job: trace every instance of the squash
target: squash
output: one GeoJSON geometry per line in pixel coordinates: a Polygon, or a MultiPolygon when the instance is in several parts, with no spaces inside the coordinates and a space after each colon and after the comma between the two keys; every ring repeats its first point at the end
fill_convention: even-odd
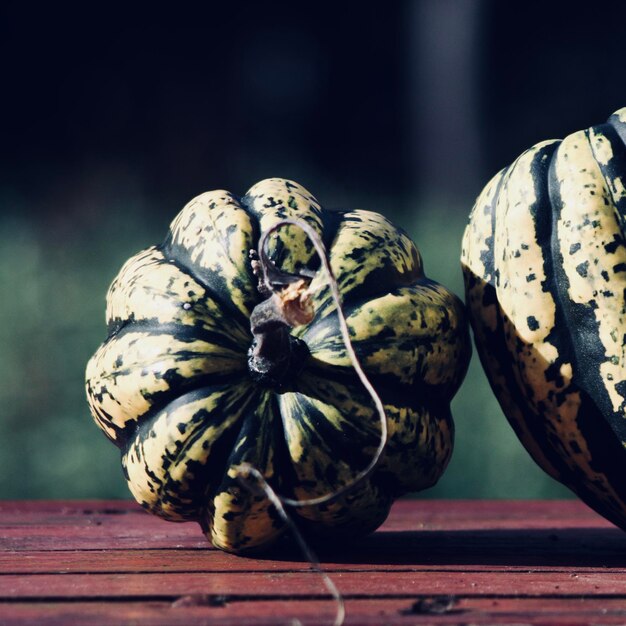
{"type": "Polygon", "coordinates": [[[246,488],[238,479],[237,468],[246,463],[257,469],[275,492],[301,501],[323,496],[350,484],[367,465],[381,438],[381,424],[371,400],[356,376],[338,328],[338,319],[326,278],[310,240],[294,225],[283,226],[268,238],[268,254],[274,271],[286,277],[309,277],[312,309],[311,320],[264,343],[267,368],[253,355],[262,333],[251,332],[251,321],[266,301],[259,291],[249,254],[257,249],[260,235],[287,218],[307,223],[322,238],[339,288],[354,350],[384,403],[388,431],[387,444],[374,472],[332,502],[294,509],[299,525],[307,535],[341,537],[370,532],[384,521],[394,497],[435,484],[449,461],[454,437],[449,402],[462,381],[470,355],[469,333],[462,303],[449,291],[425,277],[419,253],[409,237],[377,213],[366,211],[326,211],[301,185],[282,179],[269,179],[256,184],[241,199],[224,190],[205,193],[191,200],[174,220],[165,241],[130,258],[112,283],[107,298],[108,337],[88,363],[85,384],[92,414],[100,428],[121,449],[123,470],[133,496],[149,511],[173,521],[197,520],[215,546],[235,553],[268,546],[284,531],[284,523],[265,495],[246,488]]]}
{"type": "Polygon", "coordinates": [[[626,234],[626,109],[620,109],[607,122],[573,134],[562,140],[545,141],[532,147],[490,181],[476,200],[463,240],[462,261],[470,319],[482,364],[505,414],[524,446],[542,469],[574,491],[587,505],[626,530],[626,234]]]}

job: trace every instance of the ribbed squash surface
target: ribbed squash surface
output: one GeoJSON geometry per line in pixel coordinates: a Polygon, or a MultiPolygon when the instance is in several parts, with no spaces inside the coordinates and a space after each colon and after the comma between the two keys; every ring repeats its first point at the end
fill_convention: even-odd
{"type": "Polygon", "coordinates": [[[543,470],[575,491],[587,503],[614,523],[626,528],[626,354],[626,244],[624,232],[626,216],[626,108],[609,117],[608,122],[571,135],[561,141],[548,141],[535,145],[491,180],[476,202],[464,237],[462,257],[469,311],[480,358],[505,413],[525,447],[543,470]]]}
{"type": "MultiPolygon", "coordinates": [[[[88,400],[99,427],[121,448],[123,468],[133,495],[145,508],[171,521],[198,520],[215,546],[235,552],[266,545],[282,533],[282,524],[266,498],[241,486],[233,468],[245,461],[258,468],[277,492],[300,499],[324,495],[350,482],[369,462],[380,439],[380,425],[372,401],[356,377],[339,332],[335,309],[323,270],[313,278],[315,319],[292,332],[308,345],[309,353],[299,372],[281,393],[254,383],[247,368],[247,353],[252,342],[248,317],[261,299],[250,265],[249,250],[256,249],[260,233],[283,218],[306,220],[324,240],[340,289],[356,353],[383,400],[388,419],[389,437],[385,453],[373,476],[332,504],[295,510],[307,531],[351,534],[373,530],[385,519],[394,496],[433,485],[442,473],[451,453],[453,433],[449,402],[462,380],[470,352],[462,304],[450,293],[424,276],[419,253],[409,238],[379,214],[366,211],[328,212],[300,185],[281,179],[269,179],[255,185],[242,199],[220,190],[195,197],[177,216],[164,243],[141,252],[126,263],[110,287],[107,299],[108,338],[89,362],[86,375],[88,400]]],[[[287,272],[319,268],[315,251],[300,229],[287,225],[270,240],[271,259],[287,272]]]]}

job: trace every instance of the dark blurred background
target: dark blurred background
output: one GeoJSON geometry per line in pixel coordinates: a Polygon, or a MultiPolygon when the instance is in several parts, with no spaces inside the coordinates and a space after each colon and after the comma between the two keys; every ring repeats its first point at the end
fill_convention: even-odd
{"type": "MultiPolygon", "coordinates": [[[[462,294],[459,260],[461,234],[474,199],[489,178],[531,144],[601,122],[626,102],[626,3],[596,2],[581,9],[569,2],[502,2],[483,0],[415,0],[372,4],[352,2],[203,3],[201,9],[171,3],[163,10],[128,3],[122,11],[86,4],[72,11],[5,1],[0,9],[0,278],[0,498],[45,497],[126,497],[118,454],[91,421],[83,390],[84,365],[104,336],[104,296],[109,283],[127,256],[162,238],[172,217],[192,196],[209,189],[225,188],[241,195],[256,181],[272,175],[301,182],[327,206],[376,210],[389,216],[412,235],[423,253],[428,274],[462,294]]],[[[446,475],[427,497],[541,497],[567,494],[534,466],[510,430],[474,357],[469,375],[453,406],[457,427],[456,451],[446,475]]]]}

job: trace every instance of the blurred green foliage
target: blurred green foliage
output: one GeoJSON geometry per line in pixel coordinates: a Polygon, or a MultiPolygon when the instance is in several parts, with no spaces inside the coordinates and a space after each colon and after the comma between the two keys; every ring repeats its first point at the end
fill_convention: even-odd
{"type": "MultiPolygon", "coordinates": [[[[572,493],[547,475],[534,463],[514,434],[492,392],[474,347],[471,363],[464,383],[452,402],[452,409],[456,430],[455,450],[447,470],[436,486],[423,495],[427,497],[479,498],[547,498],[572,497],[572,493]]],[[[415,212],[416,217],[403,225],[417,244],[423,257],[426,274],[431,278],[445,285],[462,298],[464,290],[460,261],[461,242],[468,215],[457,207],[448,207],[442,202],[419,207],[415,212]]]]}
{"type": "MultiPolygon", "coordinates": [[[[106,288],[125,259],[140,249],[163,238],[168,220],[156,219],[142,203],[132,198],[110,200],[113,211],[78,202],[67,209],[69,213],[35,220],[10,197],[1,200],[12,209],[0,216],[0,282],[3,294],[0,319],[0,498],[96,498],[129,497],[119,464],[119,453],[92,422],[84,395],[84,366],[105,335],[104,312],[106,288]]],[[[509,428],[488,386],[475,354],[468,376],[452,407],[457,429],[455,454],[443,479],[425,497],[545,497],[566,496],[570,493],[546,476],[532,462],[509,428]]],[[[383,211],[408,231],[422,251],[428,275],[462,294],[462,283],[459,262],[460,243],[467,212],[456,207],[415,206],[395,214],[369,202],[355,203],[351,206],[383,211]]]]}

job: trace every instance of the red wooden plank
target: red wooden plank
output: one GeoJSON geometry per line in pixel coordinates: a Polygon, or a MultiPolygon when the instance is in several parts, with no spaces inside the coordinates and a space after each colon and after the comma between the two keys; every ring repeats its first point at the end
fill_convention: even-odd
{"type": "MultiPolygon", "coordinates": [[[[551,566],[604,567],[621,567],[625,565],[626,534],[615,528],[593,529],[570,529],[521,530],[434,531],[381,531],[352,545],[317,547],[320,558],[327,563],[392,565],[409,564],[488,565],[534,567],[551,566]]],[[[177,550],[195,550],[199,553],[215,552],[203,536],[189,525],[191,535],[166,533],[168,526],[158,532],[154,529],[130,528],[114,528],[105,525],[88,529],[68,529],[59,535],[43,527],[30,535],[25,531],[1,539],[0,559],[20,559],[10,553],[25,551],[78,551],[120,550],[169,549],[164,559],[175,559],[177,550]]],[[[278,547],[270,555],[277,560],[300,561],[300,555],[296,550],[278,547]]]]}
{"type": "MultiPolygon", "coordinates": [[[[28,604],[24,603],[0,604],[0,613],[3,625],[65,625],[71,623],[108,624],[127,624],[163,626],[179,626],[211,624],[247,624],[253,626],[272,626],[292,624],[295,617],[306,626],[330,624],[334,613],[333,602],[320,600],[294,601],[225,601],[219,598],[207,598],[187,601],[169,602],[130,602],[118,603],[92,602],[28,604]]],[[[380,625],[437,624],[561,624],[580,625],[594,623],[623,625],[626,621],[626,606],[622,600],[592,599],[577,600],[563,599],[499,599],[465,598],[446,600],[410,598],[406,599],[346,600],[346,624],[380,625]]]]}
{"type": "MultiPolygon", "coordinates": [[[[307,571],[310,565],[293,551],[280,560],[265,558],[261,559],[238,556],[215,550],[204,550],[174,549],[170,550],[43,551],[0,552],[0,575],[13,574],[146,573],[164,572],[173,573],[198,572],[268,572],[307,571]]],[[[502,558],[503,564],[481,562],[479,551],[475,550],[472,564],[464,562],[470,560],[468,555],[458,555],[456,545],[452,545],[446,559],[443,555],[401,553],[401,546],[395,544],[392,551],[387,552],[384,545],[378,552],[366,546],[343,551],[333,560],[329,554],[323,561],[325,570],[329,572],[340,571],[358,571],[387,573],[413,571],[499,572],[503,573],[528,572],[530,566],[534,572],[589,573],[604,574],[608,572],[626,574],[626,559],[622,556],[625,551],[614,555],[614,561],[620,565],[609,568],[605,565],[587,566],[579,563],[592,562],[590,558],[579,555],[568,555],[556,551],[552,560],[544,558],[541,563],[529,564],[512,564],[513,559],[502,558]],[[457,562],[450,562],[455,553],[457,562]]]]}
{"type": "MultiPolygon", "coordinates": [[[[433,501],[418,500],[397,502],[383,530],[357,544],[318,548],[319,555],[341,591],[348,596],[348,623],[370,624],[471,623],[501,624],[510,623],[549,624],[626,623],[626,535],[576,501],[547,502],[433,501]],[[459,598],[450,611],[442,615],[409,614],[417,594],[453,594],[459,598]]],[[[287,624],[295,616],[307,624],[330,623],[334,609],[319,576],[310,571],[287,541],[270,558],[252,559],[225,554],[211,549],[196,524],[171,524],[144,513],[134,502],[43,502],[0,502],[0,623],[66,624],[70,622],[160,624],[216,623],[287,624]],[[230,597],[224,606],[170,606],[180,596],[206,593],[230,597]]]]}
{"type": "MultiPolygon", "coordinates": [[[[476,522],[503,525],[514,528],[519,526],[520,522],[536,527],[545,527],[565,519],[570,520],[570,525],[602,527],[612,525],[578,500],[436,500],[402,499],[394,504],[391,515],[385,526],[390,529],[403,528],[407,525],[414,529],[426,524],[432,527],[442,524],[447,528],[463,528],[466,524],[476,522]]],[[[0,524],[30,520],[36,522],[48,514],[48,518],[61,519],[77,516],[81,518],[93,516],[110,516],[124,514],[137,514],[152,518],[133,501],[127,500],[97,501],[41,501],[0,501],[0,524]]]]}
{"type": "MultiPolygon", "coordinates": [[[[616,559],[625,546],[626,535],[576,501],[544,502],[491,502],[423,501],[398,501],[388,521],[374,537],[384,537],[378,546],[367,549],[384,550],[386,555],[398,554],[401,558],[409,552],[413,560],[425,553],[434,557],[443,552],[452,553],[453,544],[457,544],[453,552],[472,560],[470,547],[493,562],[502,561],[503,549],[509,549],[514,564],[538,564],[537,558],[527,559],[534,553],[548,555],[553,554],[558,540],[561,554],[570,551],[572,555],[588,555],[593,562],[587,565],[617,564],[616,559]]],[[[0,550],[80,550],[172,548],[211,549],[196,523],[173,524],[143,512],[135,503],[122,501],[106,503],[59,503],[57,511],[47,502],[37,503],[27,502],[3,503],[0,512],[0,550]]]]}
{"type": "Polygon", "coordinates": [[[101,512],[114,510],[117,511],[123,509],[136,511],[138,510],[143,511],[142,507],[132,498],[129,493],[129,498],[97,499],[9,499],[0,501],[0,514],[7,510],[19,510],[23,512],[34,511],[48,511],[56,513],[61,511],[74,512],[88,510],[101,512]]]}
{"type": "Polygon", "coordinates": [[[549,528],[562,525],[565,520],[570,527],[614,527],[611,523],[600,516],[580,501],[575,499],[567,500],[418,500],[401,499],[394,504],[391,514],[383,528],[392,530],[407,528],[416,529],[424,527],[430,529],[444,528],[460,530],[470,528],[492,527],[517,529],[521,526],[529,528],[549,528]]]}
{"type": "MultiPolygon", "coordinates": [[[[319,575],[312,572],[242,572],[198,573],[191,572],[182,574],[158,573],[126,574],[4,575],[0,577],[0,598],[38,598],[169,597],[190,594],[203,594],[294,597],[326,594],[319,575]]],[[[487,572],[439,572],[435,575],[431,572],[397,572],[381,576],[380,572],[336,572],[332,578],[343,594],[350,596],[399,597],[419,594],[488,595],[522,595],[526,596],[561,595],[574,597],[600,595],[618,595],[623,597],[626,605],[626,576],[615,572],[597,573],[518,572],[513,576],[505,576],[487,572]]]]}
{"type": "Polygon", "coordinates": [[[196,523],[171,523],[145,512],[136,503],[124,501],[106,502],[59,502],[56,510],[51,502],[24,502],[0,503],[0,550],[82,550],[148,548],[187,548],[212,549],[196,523]]]}

